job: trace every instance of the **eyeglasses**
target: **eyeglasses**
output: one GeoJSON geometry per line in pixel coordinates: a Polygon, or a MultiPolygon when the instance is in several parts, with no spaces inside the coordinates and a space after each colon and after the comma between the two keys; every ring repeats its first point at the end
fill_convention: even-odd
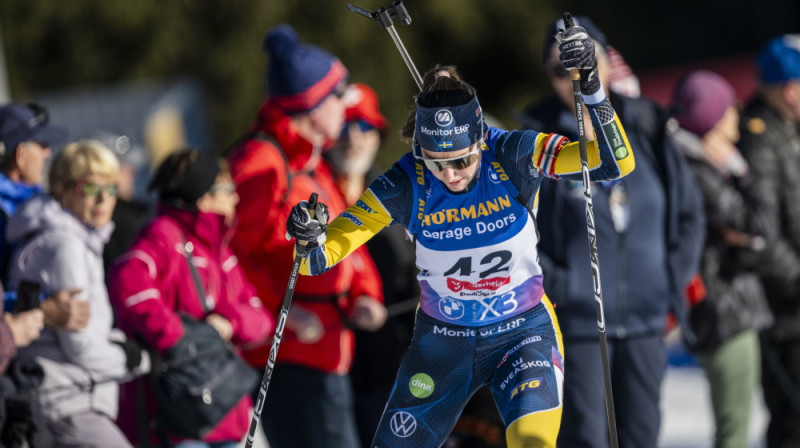
{"type": "Polygon", "coordinates": [[[461,170],[470,166],[478,160],[480,150],[476,148],[476,149],[458,157],[438,159],[434,159],[422,157],[421,159],[429,170],[438,172],[442,171],[449,166],[456,170],[461,170]]]}
{"type": "Polygon", "coordinates": [[[235,184],[231,182],[216,184],[211,187],[209,191],[211,194],[217,193],[221,193],[232,194],[236,192],[235,184]]]}
{"type": "Polygon", "coordinates": [[[116,197],[118,194],[118,185],[115,183],[105,184],[105,185],[89,182],[78,182],[76,185],[75,191],[80,195],[84,197],[94,197],[99,195],[104,189],[109,196],[116,197]]]}

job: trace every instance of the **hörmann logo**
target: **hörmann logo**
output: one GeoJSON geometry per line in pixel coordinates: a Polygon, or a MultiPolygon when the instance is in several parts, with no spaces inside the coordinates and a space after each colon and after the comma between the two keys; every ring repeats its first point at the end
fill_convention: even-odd
{"type": "Polygon", "coordinates": [[[511,200],[508,194],[501,197],[496,197],[478,204],[465,207],[440,210],[430,214],[423,215],[421,219],[423,228],[432,224],[438,225],[438,224],[458,222],[464,220],[479,218],[488,216],[492,214],[511,207],[511,200]]]}
{"type": "Polygon", "coordinates": [[[451,112],[446,109],[440,109],[435,114],[435,121],[438,126],[443,127],[450,125],[453,121],[453,117],[451,112]]]}

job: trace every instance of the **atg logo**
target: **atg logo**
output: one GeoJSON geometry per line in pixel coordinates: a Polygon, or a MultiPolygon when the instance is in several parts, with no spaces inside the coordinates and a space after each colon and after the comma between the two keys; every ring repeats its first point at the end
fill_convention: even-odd
{"type": "Polygon", "coordinates": [[[409,413],[403,411],[399,411],[393,415],[390,421],[390,427],[392,432],[397,436],[403,438],[411,436],[415,431],[417,427],[416,419],[409,413]]]}
{"type": "Polygon", "coordinates": [[[449,110],[445,109],[440,109],[435,114],[435,122],[438,126],[443,127],[448,126],[453,123],[453,118],[452,114],[449,110]]]}

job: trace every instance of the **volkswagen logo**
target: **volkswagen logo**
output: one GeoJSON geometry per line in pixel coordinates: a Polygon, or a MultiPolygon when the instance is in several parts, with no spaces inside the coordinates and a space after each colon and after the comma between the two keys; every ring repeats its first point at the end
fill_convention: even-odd
{"type": "Polygon", "coordinates": [[[435,114],[435,122],[438,126],[443,127],[449,126],[453,121],[453,117],[451,112],[447,109],[439,109],[435,114]]]}
{"type": "Polygon", "coordinates": [[[416,419],[409,412],[399,411],[393,415],[390,421],[390,427],[392,432],[397,436],[403,438],[409,437],[415,432],[417,425],[416,419]]]}

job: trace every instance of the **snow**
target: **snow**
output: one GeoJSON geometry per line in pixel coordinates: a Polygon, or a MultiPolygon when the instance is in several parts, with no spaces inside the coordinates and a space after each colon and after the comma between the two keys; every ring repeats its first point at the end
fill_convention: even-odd
{"type": "MultiPolygon", "coordinates": [[[[662,421],[659,448],[709,448],[713,446],[713,435],[714,427],[707,382],[704,372],[698,366],[669,366],[662,388],[662,421]]],[[[754,399],[750,425],[750,448],[764,448],[763,439],[769,415],[764,406],[760,392],[754,399]]]]}

